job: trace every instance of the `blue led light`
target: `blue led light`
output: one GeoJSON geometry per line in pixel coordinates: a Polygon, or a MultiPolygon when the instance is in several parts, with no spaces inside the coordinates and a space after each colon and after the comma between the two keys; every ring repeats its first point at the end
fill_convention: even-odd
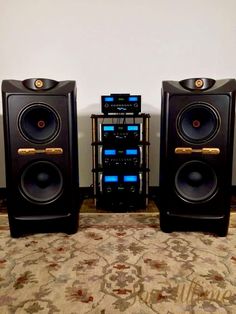
{"type": "Polygon", "coordinates": [[[138,154],[138,150],[136,149],[126,149],[126,155],[137,155],[138,154]]]}
{"type": "Polygon", "coordinates": [[[130,96],[129,99],[130,102],[137,102],[138,101],[138,97],[136,96],[130,96]]]}
{"type": "Polygon", "coordinates": [[[125,175],[124,178],[124,182],[137,182],[138,180],[137,176],[135,175],[125,175]]]}
{"type": "Polygon", "coordinates": [[[118,176],[112,175],[106,175],[108,176],[104,176],[104,182],[110,183],[111,182],[118,182],[118,176]]]}
{"type": "Polygon", "coordinates": [[[128,125],[127,128],[128,131],[138,131],[138,125],[128,125]]]}
{"type": "Polygon", "coordinates": [[[112,154],[112,156],[116,155],[116,150],[114,149],[105,149],[104,151],[104,155],[107,156],[111,156],[112,154]]]}
{"type": "Polygon", "coordinates": [[[114,97],[106,96],[108,97],[104,97],[105,102],[113,102],[114,101],[114,97]]]}
{"type": "Polygon", "coordinates": [[[103,130],[106,131],[114,131],[114,129],[115,129],[113,125],[105,125],[107,126],[103,126],[103,130]]]}

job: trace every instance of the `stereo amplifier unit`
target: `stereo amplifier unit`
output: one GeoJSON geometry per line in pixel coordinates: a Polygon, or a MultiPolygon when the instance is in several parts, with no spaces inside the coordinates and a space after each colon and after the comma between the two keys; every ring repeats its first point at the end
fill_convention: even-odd
{"type": "Polygon", "coordinates": [[[138,143],[141,139],[141,124],[101,124],[101,140],[104,144],[111,145],[111,146],[115,143],[120,143],[118,144],[126,145],[130,143],[133,145],[138,143]]]}
{"type": "Polygon", "coordinates": [[[138,168],[140,165],[140,147],[132,148],[112,148],[108,147],[110,148],[103,148],[102,151],[102,164],[103,168],[121,168],[125,167],[126,168],[128,167],[133,169],[134,168],[138,168]]]}
{"type": "Polygon", "coordinates": [[[137,114],[141,112],[141,95],[120,94],[111,94],[108,96],[101,96],[101,107],[102,113],[106,114],[113,113],[130,113],[137,114]]]}
{"type": "Polygon", "coordinates": [[[140,188],[140,175],[139,173],[125,174],[113,174],[107,173],[102,175],[102,190],[103,194],[107,195],[112,194],[113,196],[117,196],[122,198],[133,194],[139,194],[140,188]]]}
{"type": "Polygon", "coordinates": [[[108,173],[101,175],[101,191],[102,195],[101,200],[102,206],[111,210],[124,211],[131,210],[135,208],[139,208],[142,203],[141,200],[141,194],[142,176],[137,172],[121,174],[116,172],[110,173],[106,172],[108,173]]]}

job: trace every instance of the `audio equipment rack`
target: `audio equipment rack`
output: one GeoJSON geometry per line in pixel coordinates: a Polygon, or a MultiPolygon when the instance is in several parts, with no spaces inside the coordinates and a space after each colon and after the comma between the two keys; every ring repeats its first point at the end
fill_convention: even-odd
{"type": "Polygon", "coordinates": [[[149,173],[149,133],[150,115],[143,113],[130,115],[124,114],[114,114],[110,115],[98,114],[91,114],[92,134],[92,165],[93,187],[93,192],[96,208],[102,208],[113,211],[128,211],[137,209],[146,208],[148,201],[149,173]]]}

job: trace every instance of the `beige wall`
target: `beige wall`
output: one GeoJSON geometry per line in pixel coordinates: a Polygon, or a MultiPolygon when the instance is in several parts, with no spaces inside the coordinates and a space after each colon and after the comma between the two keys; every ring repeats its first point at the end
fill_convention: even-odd
{"type": "MultiPolygon", "coordinates": [[[[100,96],[103,94],[119,92],[137,93],[142,95],[142,111],[151,114],[150,185],[158,185],[159,137],[161,86],[161,80],[180,80],[185,78],[201,76],[218,79],[236,77],[236,0],[177,0],[43,0],[39,1],[25,0],[0,0],[0,79],[23,79],[33,77],[44,77],[59,80],[73,79],[77,81],[78,99],[80,182],[80,186],[88,186],[92,183],[91,170],[91,145],[90,114],[100,112],[100,96]]],[[[2,110],[0,105],[0,187],[5,187],[4,158],[4,151],[2,129],[2,110]]],[[[234,170],[233,183],[236,184],[236,174],[234,170]]]]}

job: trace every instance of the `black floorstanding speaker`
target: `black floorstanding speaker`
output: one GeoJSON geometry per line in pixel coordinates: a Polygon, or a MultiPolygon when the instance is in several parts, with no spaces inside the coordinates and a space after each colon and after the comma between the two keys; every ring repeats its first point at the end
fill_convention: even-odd
{"type": "Polygon", "coordinates": [[[77,130],[76,81],[58,81],[39,78],[41,79],[27,79],[23,81],[15,80],[3,80],[2,85],[3,109],[4,136],[5,144],[5,160],[8,214],[11,236],[18,237],[27,233],[50,232],[58,232],[75,233],[78,227],[79,205],[78,153],[77,130]]]}
{"type": "Polygon", "coordinates": [[[223,236],[227,235],[229,222],[232,172],[235,101],[236,81],[232,79],[216,80],[205,78],[194,78],[180,81],[163,81],[162,86],[161,126],[160,169],[160,226],[162,231],[167,232],[178,230],[190,231],[195,230],[213,233],[223,236]]]}

